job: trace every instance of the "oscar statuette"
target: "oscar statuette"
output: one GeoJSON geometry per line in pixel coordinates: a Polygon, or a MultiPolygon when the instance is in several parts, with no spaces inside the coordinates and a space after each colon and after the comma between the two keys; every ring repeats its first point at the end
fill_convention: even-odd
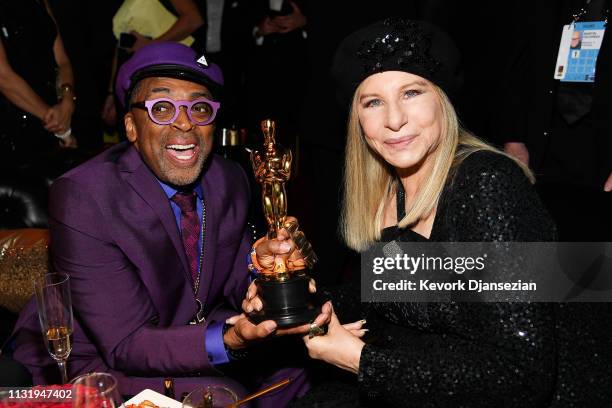
{"type": "Polygon", "coordinates": [[[303,261],[296,265],[279,256],[275,257],[273,270],[262,270],[255,281],[259,297],[264,305],[261,311],[251,313],[249,317],[255,324],[265,320],[274,320],[282,328],[300,325],[313,321],[320,309],[314,305],[308,289],[310,278],[307,273],[317,260],[315,253],[302,231],[299,231],[297,222],[286,221],[287,211],[287,198],[285,186],[290,177],[292,160],[291,151],[275,143],[275,122],[269,119],[261,122],[261,127],[264,137],[263,149],[251,151],[251,159],[256,181],[261,185],[263,210],[268,226],[267,239],[275,239],[279,230],[286,229],[302,256],[303,261]]]}

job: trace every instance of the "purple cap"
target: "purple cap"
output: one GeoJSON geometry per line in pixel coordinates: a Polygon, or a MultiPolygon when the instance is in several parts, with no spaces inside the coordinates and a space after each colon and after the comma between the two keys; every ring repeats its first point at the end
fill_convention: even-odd
{"type": "Polygon", "coordinates": [[[217,98],[222,88],[223,78],[221,70],[216,64],[207,62],[204,56],[197,56],[194,50],[182,44],[175,42],[163,42],[150,44],[136,51],[133,56],[122,65],[117,75],[115,91],[120,102],[126,106],[135,84],[144,78],[153,77],[167,77],[181,79],[202,84],[207,87],[217,98]]]}

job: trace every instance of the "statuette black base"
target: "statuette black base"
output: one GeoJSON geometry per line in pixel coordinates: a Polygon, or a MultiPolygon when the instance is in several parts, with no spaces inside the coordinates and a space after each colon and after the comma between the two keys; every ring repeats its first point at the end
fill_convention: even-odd
{"type": "Polygon", "coordinates": [[[265,320],[274,320],[277,324],[279,328],[287,328],[302,325],[312,322],[320,312],[320,307],[314,304],[313,299],[308,290],[310,278],[305,274],[300,274],[289,278],[283,281],[275,280],[268,280],[260,278],[255,281],[258,291],[258,295],[263,303],[263,307],[261,311],[249,313],[249,318],[255,325],[265,320]]]}

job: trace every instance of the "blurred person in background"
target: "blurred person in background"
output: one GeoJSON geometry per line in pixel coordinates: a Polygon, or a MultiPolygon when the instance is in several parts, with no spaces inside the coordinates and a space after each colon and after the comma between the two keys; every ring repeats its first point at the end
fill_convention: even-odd
{"type": "MultiPolygon", "coordinates": [[[[612,88],[612,43],[609,32],[604,35],[596,62],[594,82],[577,82],[561,81],[554,78],[563,25],[568,25],[577,18],[577,22],[603,21],[608,18],[610,2],[606,0],[551,0],[534,3],[519,2],[507,11],[517,18],[513,18],[516,35],[511,49],[512,61],[504,71],[505,82],[498,99],[499,106],[496,116],[498,133],[503,139],[505,151],[532,167],[536,175],[538,191],[558,226],[560,241],[612,241],[612,219],[609,214],[612,203],[612,108],[609,92],[612,88]]],[[[568,42],[568,48],[578,45],[568,42]]],[[[585,51],[583,42],[581,53],[585,51]]]]}
{"type": "Polygon", "coordinates": [[[202,15],[206,20],[204,24],[206,38],[205,43],[205,50],[208,59],[222,68],[225,80],[223,100],[224,106],[223,110],[219,112],[217,123],[220,128],[234,128],[238,129],[246,127],[245,111],[248,105],[245,101],[244,92],[246,67],[249,60],[248,53],[253,38],[250,13],[252,0],[199,0],[198,5],[203,7],[202,15]]]}
{"type": "Polygon", "coordinates": [[[1,0],[0,5],[0,154],[3,166],[28,167],[36,161],[41,154],[47,153],[55,147],[76,147],[76,140],[71,131],[71,121],[75,106],[75,96],[72,66],[65,52],[61,37],[46,1],[31,0],[15,1],[1,0]]]}
{"type": "Polygon", "coordinates": [[[298,116],[306,90],[309,71],[307,23],[308,2],[300,0],[293,1],[257,0],[251,2],[249,13],[251,17],[251,44],[246,70],[246,85],[245,92],[248,126],[252,130],[258,131],[260,119],[269,118],[276,119],[279,141],[286,146],[295,146],[298,116]]]}
{"type": "Polygon", "coordinates": [[[107,90],[116,41],[112,32],[112,21],[113,17],[123,0],[109,0],[102,2],[86,2],[79,0],[48,0],[49,4],[61,33],[66,52],[72,64],[75,83],[78,90],[78,102],[72,119],[72,128],[77,138],[79,147],[79,154],[88,157],[95,155],[103,146],[103,137],[104,123],[100,114],[107,95],[107,90]]]}
{"type": "MultiPolygon", "coordinates": [[[[151,38],[142,33],[132,30],[128,33],[124,33],[118,40],[116,51],[113,60],[107,95],[101,113],[103,120],[109,128],[113,128],[117,123],[118,112],[113,87],[117,70],[133,53],[148,44],[169,41],[181,41],[192,35],[194,36],[194,41],[191,46],[197,52],[202,52],[205,45],[204,21],[199,8],[195,0],[151,0],[159,3],[170,12],[178,18],[164,33],[155,38],[151,38]]],[[[134,16],[135,19],[146,18],[147,10],[142,7],[134,7],[132,10],[143,15],[134,16]]],[[[124,112],[120,112],[119,117],[122,117],[124,112]]]]}

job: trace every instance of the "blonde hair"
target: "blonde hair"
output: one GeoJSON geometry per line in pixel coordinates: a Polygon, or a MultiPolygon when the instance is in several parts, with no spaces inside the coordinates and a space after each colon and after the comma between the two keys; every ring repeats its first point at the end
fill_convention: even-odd
{"type": "MultiPolygon", "coordinates": [[[[355,91],[349,116],[344,174],[345,185],[342,210],[341,233],[348,246],[356,251],[362,251],[379,239],[385,205],[395,195],[396,170],[367,145],[360,123],[357,110],[360,87],[355,91]]],[[[435,150],[431,168],[431,174],[418,189],[414,198],[404,218],[397,223],[400,228],[409,227],[428,215],[437,207],[440,196],[448,179],[452,177],[457,167],[471,154],[478,151],[491,151],[510,157],[521,167],[532,183],[534,179],[529,169],[523,164],[483,141],[461,128],[456,112],[446,94],[436,85],[430,83],[438,97],[443,116],[440,142],[435,150]]]]}

